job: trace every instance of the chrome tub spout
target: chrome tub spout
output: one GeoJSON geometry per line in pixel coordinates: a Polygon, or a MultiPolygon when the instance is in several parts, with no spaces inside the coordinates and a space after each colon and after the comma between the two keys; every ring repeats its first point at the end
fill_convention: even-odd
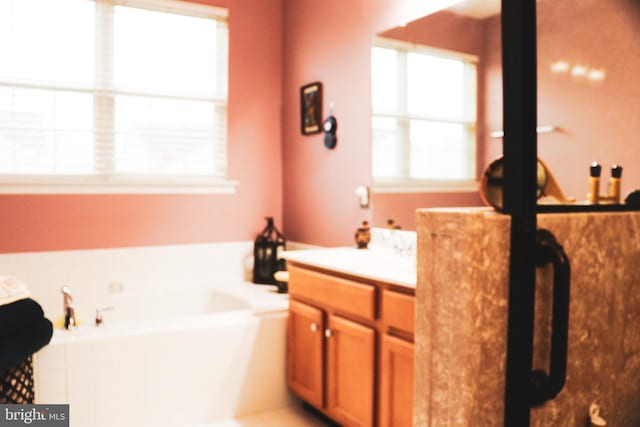
{"type": "Polygon", "coordinates": [[[76,323],[75,312],[73,304],[73,298],[69,287],[66,286],[61,289],[63,296],[64,327],[64,328],[68,330],[76,327],[76,323]]]}

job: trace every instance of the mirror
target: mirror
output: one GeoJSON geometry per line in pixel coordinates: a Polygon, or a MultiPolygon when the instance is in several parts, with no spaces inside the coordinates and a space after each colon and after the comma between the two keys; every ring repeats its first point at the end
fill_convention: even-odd
{"type": "MultiPolygon", "coordinates": [[[[635,76],[640,66],[640,5],[636,0],[589,0],[537,0],[538,55],[538,154],[553,173],[566,195],[575,197],[579,201],[586,200],[589,182],[589,165],[596,160],[603,166],[601,194],[606,194],[612,164],[619,164],[623,167],[622,198],[635,189],[640,188],[640,170],[635,167],[640,156],[640,143],[636,142],[640,131],[640,85],[635,83],[635,76]]],[[[477,57],[477,109],[475,133],[477,141],[475,177],[479,178],[483,170],[502,153],[502,91],[499,1],[467,0],[441,11],[377,34],[381,37],[471,55],[477,57]]],[[[384,226],[389,217],[406,229],[414,228],[414,210],[423,207],[484,205],[477,191],[412,192],[387,190],[381,192],[373,185],[373,226],[384,226]]]]}
{"type": "Polygon", "coordinates": [[[486,134],[486,107],[488,94],[501,98],[501,65],[494,65],[500,56],[500,0],[466,0],[398,27],[378,33],[372,48],[372,140],[373,226],[384,226],[389,218],[405,229],[415,229],[414,213],[416,208],[455,206],[482,206],[483,202],[478,191],[480,173],[486,165],[484,153],[486,134]],[[397,118],[394,131],[389,132],[384,127],[392,116],[397,118]],[[385,148],[393,144],[401,145],[403,151],[394,153],[385,148]],[[399,94],[400,101],[388,96],[388,92],[399,94]],[[385,185],[395,179],[402,181],[395,185],[385,185]],[[394,112],[389,104],[398,106],[394,112]],[[396,162],[390,168],[389,161],[396,162]],[[396,57],[390,54],[398,51],[396,57]]]}

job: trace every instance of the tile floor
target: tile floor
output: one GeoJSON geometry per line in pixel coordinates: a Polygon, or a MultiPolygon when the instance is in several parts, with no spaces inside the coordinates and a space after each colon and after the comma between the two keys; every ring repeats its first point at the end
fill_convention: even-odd
{"type": "Polygon", "coordinates": [[[247,416],[214,424],[209,427],[329,427],[338,425],[332,423],[309,411],[300,404],[296,404],[289,407],[273,411],[260,413],[247,416]]]}

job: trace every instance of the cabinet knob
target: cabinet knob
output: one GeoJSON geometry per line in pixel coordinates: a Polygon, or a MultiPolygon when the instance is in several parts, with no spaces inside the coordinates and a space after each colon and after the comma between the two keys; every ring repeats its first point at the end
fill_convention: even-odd
{"type": "Polygon", "coordinates": [[[311,332],[316,332],[318,329],[318,325],[315,323],[311,323],[310,328],[311,332]]]}
{"type": "Polygon", "coordinates": [[[329,338],[333,336],[333,332],[329,329],[327,328],[325,331],[325,337],[329,338]]]}

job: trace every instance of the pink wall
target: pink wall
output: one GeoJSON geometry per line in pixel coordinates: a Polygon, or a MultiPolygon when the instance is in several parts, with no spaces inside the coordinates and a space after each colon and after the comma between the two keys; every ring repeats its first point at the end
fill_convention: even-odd
{"type": "Polygon", "coordinates": [[[282,66],[282,0],[198,0],[199,3],[228,7],[230,35],[228,129],[229,179],[241,182],[235,195],[0,195],[0,253],[36,251],[250,240],[262,229],[265,215],[275,216],[278,226],[282,221],[282,169],[281,144],[282,66]]]}
{"type": "Polygon", "coordinates": [[[354,191],[358,185],[370,185],[370,132],[366,125],[369,120],[370,101],[368,73],[369,55],[372,34],[368,27],[371,21],[369,0],[346,1],[342,0],[284,0],[284,59],[283,160],[284,216],[285,232],[288,239],[322,245],[352,244],[354,230],[363,219],[370,219],[370,212],[359,208],[354,191]],[[322,134],[303,136],[300,132],[300,112],[299,87],[314,81],[322,81],[324,93],[323,117],[328,116],[328,104],[333,101],[338,124],[337,130],[338,142],[334,151],[324,148],[322,134]]]}
{"type": "MultiPolygon", "coordinates": [[[[640,64],[640,6],[636,0],[579,0],[560,2],[549,0],[540,0],[538,4],[538,123],[557,125],[563,130],[557,133],[538,135],[538,152],[552,170],[566,194],[585,200],[588,189],[588,169],[591,162],[597,159],[603,166],[603,180],[600,193],[606,193],[610,165],[617,162],[624,167],[623,180],[623,198],[629,191],[640,187],[640,170],[637,166],[640,158],[640,144],[637,139],[640,134],[640,84],[637,77],[640,64]],[[593,82],[584,77],[574,77],[569,73],[551,73],[550,65],[559,60],[605,71],[607,77],[601,82],[593,82]]],[[[501,129],[502,104],[495,95],[487,104],[490,126],[495,129],[501,129]]],[[[499,21],[495,20],[488,27],[488,40],[499,49],[499,21]]],[[[490,56],[494,84],[499,78],[500,56],[490,56]]],[[[488,146],[487,160],[501,152],[501,144],[499,140],[488,146]]]]}

